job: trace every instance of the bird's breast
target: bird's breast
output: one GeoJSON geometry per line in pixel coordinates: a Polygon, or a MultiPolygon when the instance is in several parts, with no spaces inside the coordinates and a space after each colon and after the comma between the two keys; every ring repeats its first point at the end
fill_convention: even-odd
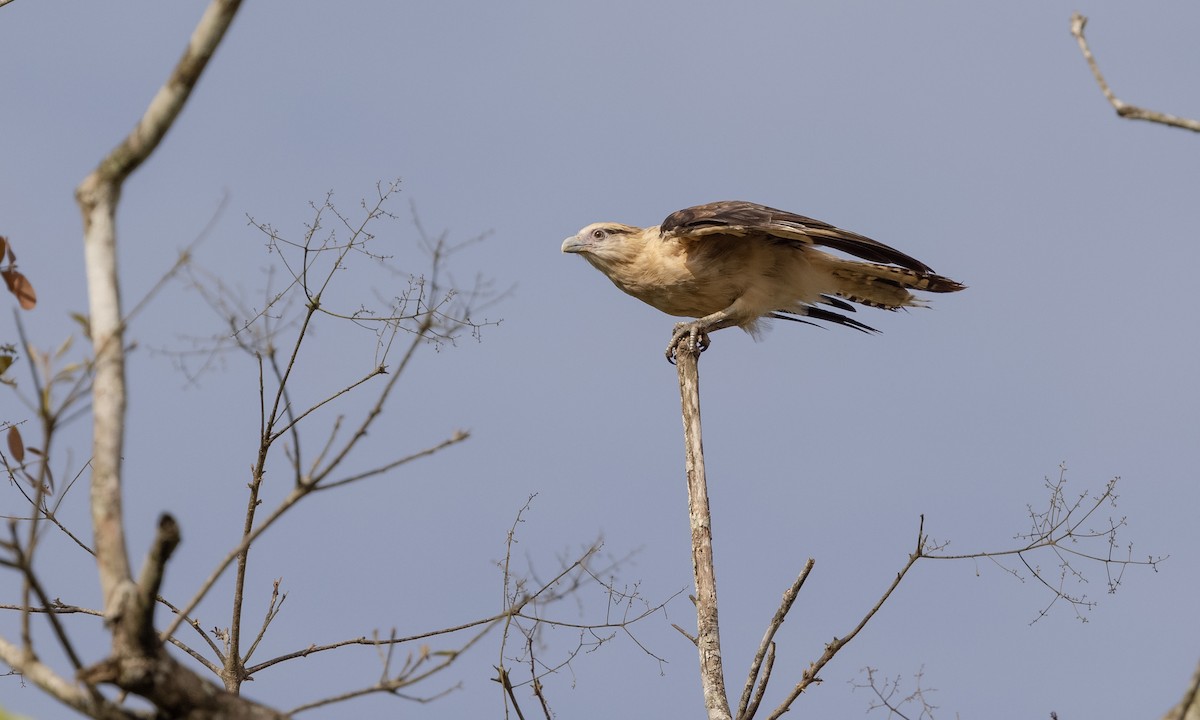
{"type": "Polygon", "coordinates": [[[621,290],[667,314],[682,317],[701,317],[724,309],[740,296],[743,289],[738,285],[744,276],[726,261],[694,262],[687,254],[664,242],[665,247],[650,249],[642,253],[630,263],[606,273],[621,290]]]}

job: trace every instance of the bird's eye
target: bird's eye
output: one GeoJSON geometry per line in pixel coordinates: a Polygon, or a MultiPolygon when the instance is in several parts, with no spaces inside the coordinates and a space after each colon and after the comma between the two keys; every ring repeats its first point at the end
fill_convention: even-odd
{"type": "Polygon", "coordinates": [[[603,229],[594,229],[591,235],[594,240],[601,240],[605,238],[606,234],[603,229]]]}

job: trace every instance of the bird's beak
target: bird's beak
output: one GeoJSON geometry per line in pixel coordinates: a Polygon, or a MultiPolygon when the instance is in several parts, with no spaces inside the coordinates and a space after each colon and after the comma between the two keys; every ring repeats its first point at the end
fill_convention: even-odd
{"type": "Polygon", "coordinates": [[[565,239],[561,247],[562,253],[577,253],[586,252],[589,248],[589,243],[578,235],[565,239]]]}

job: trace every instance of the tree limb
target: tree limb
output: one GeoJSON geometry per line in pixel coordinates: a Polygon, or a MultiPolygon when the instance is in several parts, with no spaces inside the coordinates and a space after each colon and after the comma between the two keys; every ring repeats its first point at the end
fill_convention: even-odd
{"type": "Polygon", "coordinates": [[[150,648],[158,646],[153,620],[154,609],[164,575],[166,564],[181,540],[179,525],[171,515],[164,513],[160,517],[155,538],[139,579],[137,603],[138,614],[134,621],[138,625],[136,629],[143,647],[150,648]]]}
{"type": "Polygon", "coordinates": [[[697,635],[703,696],[710,720],[729,720],[731,716],[725,685],[720,644],[715,574],[712,551],[711,519],[704,466],[699,398],[698,358],[702,348],[695,342],[679,344],[676,355],[685,439],[685,462],[687,478],[694,575],[696,586],[697,635]]]}
{"type": "Polygon", "coordinates": [[[893,581],[874,605],[848,634],[840,638],[835,638],[825,646],[823,654],[804,671],[800,681],[794,686],[785,700],[768,716],[768,720],[777,720],[790,709],[791,705],[809,685],[821,682],[818,674],[829,661],[862,630],[886,602],[908,572],[919,559],[925,556],[926,537],[923,530],[924,518],[922,514],[918,534],[916,548],[909,556],[906,563],[897,574],[893,581]]]}
{"type": "Polygon", "coordinates": [[[23,678],[29,681],[61,702],[83,714],[99,720],[148,720],[154,717],[154,713],[133,711],[118,707],[98,694],[90,692],[85,688],[58,675],[48,666],[39,661],[31,652],[8,642],[0,637],[0,660],[15,670],[20,672],[23,678]]]}
{"type": "Polygon", "coordinates": [[[124,600],[134,591],[122,524],[121,469],[126,400],[123,331],[116,253],[116,212],[124,180],[150,156],[178,116],[239,7],[241,0],[213,0],[198,24],[185,51],[165,84],[161,87],[130,134],[100,162],[75,190],[83,218],[91,332],[95,355],[95,372],[93,384],[93,440],[91,505],[96,542],[97,560],[106,615],[112,620],[121,617],[124,600]]]}
{"type": "Polygon", "coordinates": [[[1071,33],[1076,39],[1081,51],[1091,70],[1102,92],[1119,116],[1130,119],[1147,121],[1200,133],[1200,121],[1151,110],[1127,104],[1116,97],[1104,78],[1084,36],[1084,31],[1087,21],[1086,17],[1077,12],[1071,16],[1071,33]]]}
{"type": "Polygon", "coordinates": [[[111,657],[79,672],[79,678],[89,684],[108,682],[145,697],[165,715],[194,717],[280,717],[276,712],[219,690],[170,657],[153,631],[152,613],[163,566],[178,538],[164,522],[139,587],[133,580],[123,529],[121,473],[126,404],[124,321],[121,309],[116,242],[116,214],[124,181],[153,153],[181,112],[239,8],[241,0],[211,0],[180,59],[131,132],[81,183],[75,193],[83,218],[91,338],[94,349],[92,486],[91,503],[97,564],[106,617],[112,624],[113,644],[111,657]]]}
{"type": "Polygon", "coordinates": [[[810,558],[793,583],[783,595],[780,606],[770,622],[751,665],[751,669],[738,706],[737,719],[748,719],[753,717],[768,684],[774,656],[774,635],[782,624],[794,603],[799,592],[815,564],[814,559],[810,558]],[[767,663],[760,683],[757,678],[765,658],[767,663]],[[754,689],[758,681],[758,691],[755,696],[755,702],[751,705],[751,695],[754,689]]]}

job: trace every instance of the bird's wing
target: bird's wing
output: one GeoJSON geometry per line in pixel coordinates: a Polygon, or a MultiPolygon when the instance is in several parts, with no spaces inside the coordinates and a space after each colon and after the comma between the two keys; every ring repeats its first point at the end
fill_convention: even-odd
{"type": "Polygon", "coordinates": [[[921,273],[930,273],[931,269],[923,263],[889,246],[861,235],[841,229],[821,221],[746,201],[720,201],[676,211],[667,217],[659,227],[663,236],[698,240],[708,237],[724,236],[772,238],[791,243],[825,246],[872,262],[893,264],[921,273]]]}

